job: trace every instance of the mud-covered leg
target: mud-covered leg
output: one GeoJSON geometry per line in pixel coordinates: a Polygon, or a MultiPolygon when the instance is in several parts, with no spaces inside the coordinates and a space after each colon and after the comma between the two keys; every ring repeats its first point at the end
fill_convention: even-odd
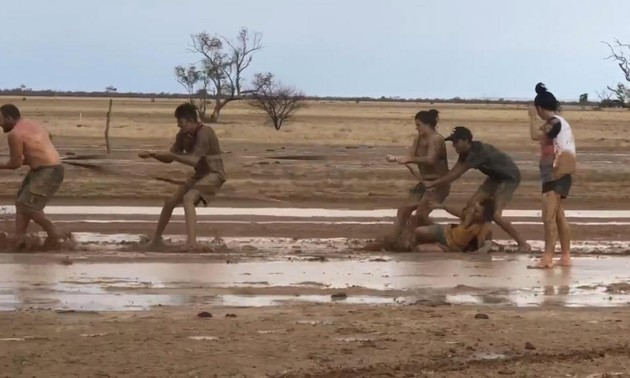
{"type": "Polygon", "coordinates": [[[542,213],[545,237],[545,246],[542,258],[536,265],[529,267],[532,268],[545,269],[553,267],[553,257],[557,240],[557,231],[556,218],[560,197],[554,192],[547,192],[542,195],[542,213]]]}
{"type": "Polygon", "coordinates": [[[162,237],[163,233],[171,218],[173,210],[182,203],[185,195],[189,190],[189,185],[180,185],[174,194],[166,200],[163,206],[158,222],[155,232],[147,248],[156,249],[164,248],[162,237]]]}
{"type": "Polygon", "coordinates": [[[556,214],[556,223],[560,242],[561,250],[561,257],[557,265],[564,266],[571,266],[571,232],[569,224],[566,218],[562,199],[560,199],[557,209],[556,214]]]}
{"type": "Polygon", "coordinates": [[[183,198],[183,205],[185,214],[185,218],[187,234],[186,248],[193,249],[197,248],[196,227],[196,211],[195,204],[200,200],[201,196],[198,190],[194,189],[186,193],[183,198]]]}

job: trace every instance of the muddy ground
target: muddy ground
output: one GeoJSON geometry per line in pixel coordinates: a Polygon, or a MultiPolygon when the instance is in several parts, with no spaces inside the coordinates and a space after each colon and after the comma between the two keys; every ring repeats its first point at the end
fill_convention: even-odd
{"type": "Polygon", "coordinates": [[[0,362],[3,377],[78,377],[91,376],[114,377],[209,377],[258,377],[262,376],[281,377],[484,377],[489,376],[542,377],[608,377],[627,376],[630,369],[630,349],[627,338],[630,317],[625,309],[572,309],[549,307],[524,311],[508,308],[450,306],[430,303],[405,306],[365,306],[334,303],[329,305],[296,304],[272,308],[209,308],[202,305],[172,308],[159,308],[148,312],[116,313],[79,312],[61,313],[40,311],[0,315],[0,362]],[[212,318],[197,317],[203,311],[211,313],[212,318]]]}
{"type": "MultiPolygon", "coordinates": [[[[182,289],[199,294],[197,302],[148,307],[138,311],[106,311],[57,310],[34,297],[34,302],[17,310],[0,311],[0,377],[147,376],[275,376],[361,377],[366,376],[472,377],[495,376],[538,377],[630,377],[627,304],[615,308],[571,307],[553,301],[522,309],[505,303],[450,304],[430,296],[416,303],[357,305],[346,299],[323,303],[288,303],[267,307],[226,307],[212,301],[216,293],[204,287],[182,289]],[[213,318],[198,318],[203,310],[212,314],[213,318]]],[[[384,162],[386,154],[401,154],[413,138],[413,114],[431,104],[327,103],[313,103],[278,133],[258,113],[236,102],[227,107],[216,129],[226,156],[227,182],[213,206],[312,207],[373,209],[397,206],[415,181],[405,168],[384,162]]],[[[109,175],[71,166],[54,205],[159,205],[174,186],[153,179],[154,175],[180,178],[187,172],[179,166],[137,160],[139,150],[167,148],[176,130],[171,114],[177,101],[115,100],[111,134],[114,150],[106,157],[88,161],[111,168],[109,175]]],[[[567,209],[628,209],[630,112],[566,109],[565,115],[574,127],[581,164],[567,209]]],[[[442,104],[439,130],[445,136],[454,125],[468,125],[479,139],[493,143],[513,155],[525,178],[509,209],[538,209],[537,145],[528,139],[528,119],[523,106],[470,106],[442,104]]],[[[62,154],[104,153],[103,130],[107,99],[27,99],[18,103],[26,116],[45,122],[62,154]]],[[[264,223],[265,217],[208,217],[198,230],[202,236],[314,238],[372,238],[388,231],[387,224],[326,224],[264,223]]],[[[86,266],[110,258],[120,264],[120,271],[134,270],[133,262],[151,257],[142,253],[99,255],[99,245],[87,252],[64,255],[3,255],[5,267],[54,283],[47,290],[62,296],[66,289],[54,285],[62,279],[64,266],[71,270],[84,257],[86,266]],[[39,269],[28,270],[32,264],[41,264],[39,269]]],[[[146,216],[129,224],[130,217],[116,217],[105,223],[89,223],[75,217],[54,216],[72,231],[105,233],[150,233],[155,216],[146,216]]],[[[574,239],[608,243],[628,239],[625,223],[615,224],[574,224],[574,239]]],[[[482,180],[481,174],[471,172],[453,186],[449,202],[462,204],[482,180]]],[[[10,204],[25,171],[3,173],[2,203],[10,204]]],[[[218,256],[228,264],[254,257],[265,260],[265,249],[240,249],[237,261],[230,261],[231,252],[218,256]]],[[[256,297],[271,293],[295,294],[296,287],[246,288],[237,288],[256,297]]],[[[0,289],[0,296],[27,292],[28,282],[16,280],[0,289]]],[[[518,225],[530,241],[541,239],[541,227],[535,223],[518,225]]],[[[301,294],[315,293],[329,296],[338,292],[336,288],[300,289],[301,294]]],[[[337,259],[358,257],[326,246],[322,248],[337,259]]],[[[217,260],[216,251],[203,255],[186,255],[194,261],[217,260]]],[[[166,231],[171,234],[183,234],[181,216],[166,231]]],[[[611,278],[623,286],[628,276],[622,272],[611,278]]],[[[390,256],[373,251],[367,258],[388,260],[390,256]]],[[[364,292],[356,288],[347,290],[350,299],[364,292]]],[[[457,159],[448,145],[450,165],[457,159]]],[[[113,296],[124,299],[129,293],[118,291],[113,296]]],[[[386,290],[379,290],[381,295],[402,295],[386,290]]],[[[182,261],[174,253],[166,261],[182,261]]],[[[497,230],[497,239],[507,238],[497,230]]],[[[580,268],[588,271],[588,260],[580,268]]]]}

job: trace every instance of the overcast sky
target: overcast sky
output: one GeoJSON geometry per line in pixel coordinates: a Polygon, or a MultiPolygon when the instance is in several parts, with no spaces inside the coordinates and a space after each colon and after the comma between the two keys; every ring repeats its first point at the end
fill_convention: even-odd
{"type": "Polygon", "coordinates": [[[121,91],[178,92],[184,91],[174,79],[173,66],[197,60],[187,49],[190,34],[202,31],[233,36],[242,25],[262,33],[264,48],[255,58],[250,71],[272,71],[286,84],[294,85],[310,95],[428,97],[489,97],[528,98],[533,96],[535,82],[542,81],[561,99],[575,99],[584,91],[595,97],[595,91],[623,80],[619,67],[602,59],[608,55],[608,48],[600,41],[611,41],[615,37],[630,42],[630,1],[621,0],[225,0],[22,0],[2,2],[0,73],[0,88],[12,88],[24,84],[35,89],[80,90],[101,90],[112,84],[121,91]]]}

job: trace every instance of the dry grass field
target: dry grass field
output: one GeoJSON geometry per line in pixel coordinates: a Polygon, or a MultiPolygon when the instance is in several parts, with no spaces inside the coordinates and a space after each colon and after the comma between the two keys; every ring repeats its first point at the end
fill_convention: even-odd
{"type": "MultiPolygon", "coordinates": [[[[263,114],[237,101],[225,107],[219,123],[214,125],[224,150],[228,180],[216,205],[230,198],[236,199],[268,197],[284,200],[294,205],[326,203],[338,206],[367,207],[392,206],[405,196],[414,179],[404,167],[384,162],[388,153],[400,154],[410,143],[415,132],[412,118],[418,110],[436,107],[440,112],[439,131],[445,136],[455,125],[464,125],[473,130],[476,138],[494,144],[512,154],[523,171],[524,181],[512,206],[528,207],[538,200],[537,145],[528,138],[528,117],[524,106],[360,102],[323,102],[312,102],[279,132],[266,122],[263,114]],[[276,158],[283,155],[325,155],[325,160],[289,160],[276,158]]],[[[167,149],[177,130],[172,113],[181,100],[115,99],[110,133],[113,149],[110,157],[98,163],[116,168],[128,176],[100,175],[85,169],[69,167],[65,182],[55,201],[93,201],[99,198],[157,201],[172,190],[172,185],[141,176],[160,175],[181,176],[187,168],[140,160],[136,156],[138,151],[146,149],[167,149]]],[[[625,190],[630,180],[627,149],[630,144],[630,111],[620,110],[595,111],[568,107],[563,114],[574,127],[580,159],[580,171],[577,175],[571,203],[584,207],[620,206],[628,196],[625,190]]],[[[103,98],[4,98],[0,103],[17,103],[25,116],[43,122],[53,134],[55,143],[62,153],[105,153],[103,133],[108,100],[103,98]]],[[[470,172],[453,187],[452,198],[460,201],[473,191],[481,178],[477,172],[470,172]]],[[[4,173],[6,183],[0,191],[6,202],[11,200],[25,168],[14,173],[4,173]]],[[[456,159],[454,151],[448,146],[450,164],[456,159]]],[[[7,153],[6,140],[1,145],[3,155],[7,153]]]]}

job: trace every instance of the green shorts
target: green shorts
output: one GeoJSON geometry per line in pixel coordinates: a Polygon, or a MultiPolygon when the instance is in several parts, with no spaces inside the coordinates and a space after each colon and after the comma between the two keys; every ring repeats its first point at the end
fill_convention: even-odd
{"type": "Polygon", "coordinates": [[[433,234],[436,236],[436,242],[442,245],[447,248],[449,248],[446,236],[446,227],[450,227],[450,225],[445,226],[443,225],[436,224],[428,226],[433,234]]]}
{"type": "Polygon", "coordinates": [[[17,194],[17,203],[27,207],[33,210],[43,210],[47,204],[57,191],[62,183],[64,178],[64,167],[61,165],[54,165],[52,166],[43,166],[29,171],[25,177],[17,194]]]}

